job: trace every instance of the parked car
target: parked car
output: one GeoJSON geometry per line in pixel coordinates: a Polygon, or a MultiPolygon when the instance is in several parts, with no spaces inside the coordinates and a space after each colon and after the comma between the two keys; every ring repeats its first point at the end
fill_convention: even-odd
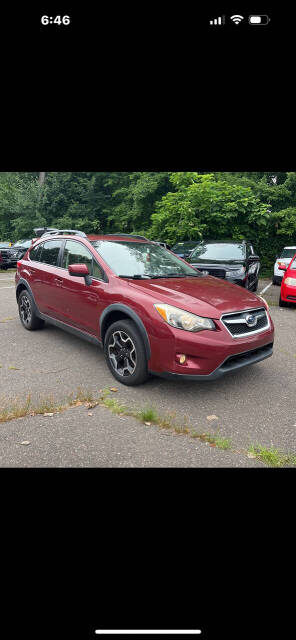
{"type": "Polygon", "coordinates": [[[241,286],[252,291],[256,291],[258,287],[258,278],[260,267],[260,259],[255,253],[252,244],[247,241],[234,242],[230,241],[201,241],[192,252],[187,260],[193,266],[207,275],[211,275],[241,286]]]}
{"type": "Polygon", "coordinates": [[[184,242],[179,242],[174,245],[171,249],[171,251],[180,257],[184,259],[188,259],[186,258],[191,254],[193,250],[199,243],[199,241],[182,241],[184,242]]]}
{"type": "Polygon", "coordinates": [[[0,242],[0,269],[3,270],[7,270],[8,268],[8,264],[6,248],[7,250],[11,245],[11,243],[7,242],[0,242]]]}
{"type": "Polygon", "coordinates": [[[13,244],[11,248],[7,250],[6,260],[7,258],[7,264],[9,268],[15,268],[17,261],[21,259],[24,256],[28,249],[32,244],[32,239],[22,239],[13,244]]]}
{"type": "Polygon", "coordinates": [[[284,264],[279,266],[279,268],[283,273],[281,285],[281,289],[279,299],[279,306],[284,307],[289,306],[291,302],[292,304],[296,304],[296,252],[295,254],[287,267],[284,264]]]}
{"type": "Polygon", "coordinates": [[[153,241],[155,242],[159,245],[165,248],[166,249],[170,250],[171,249],[170,244],[169,246],[166,242],[160,241],[153,241]]]}
{"type": "Polygon", "coordinates": [[[272,355],[274,330],[267,303],[260,297],[223,280],[202,274],[170,252],[143,236],[114,235],[60,236],[38,240],[17,264],[16,281],[16,295],[21,323],[26,330],[34,330],[42,327],[46,321],[103,347],[107,364],[114,377],[123,384],[132,385],[143,383],[151,374],[171,379],[200,380],[213,380],[227,373],[260,361],[272,355]]]}
{"type": "Polygon", "coordinates": [[[288,246],[283,248],[279,256],[277,256],[274,266],[274,273],[272,281],[274,285],[281,285],[284,271],[280,269],[280,265],[288,266],[296,251],[296,245],[288,246]]]}

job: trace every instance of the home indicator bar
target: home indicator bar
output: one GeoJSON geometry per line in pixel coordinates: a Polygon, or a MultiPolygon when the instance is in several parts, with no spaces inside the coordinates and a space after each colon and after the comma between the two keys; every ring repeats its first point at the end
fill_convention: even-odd
{"type": "Polygon", "coordinates": [[[99,629],[94,632],[99,635],[197,635],[201,634],[201,630],[195,629],[197,630],[188,630],[190,629],[182,630],[147,630],[143,629],[139,630],[131,629],[133,630],[125,630],[127,629],[122,630],[116,629],[117,630],[103,629],[99,629]]]}

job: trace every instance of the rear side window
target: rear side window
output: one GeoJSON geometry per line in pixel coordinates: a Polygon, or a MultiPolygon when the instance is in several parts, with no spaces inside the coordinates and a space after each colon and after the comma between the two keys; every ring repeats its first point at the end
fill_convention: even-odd
{"type": "Polygon", "coordinates": [[[44,243],[42,247],[41,255],[38,261],[48,265],[54,266],[58,266],[58,259],[62,242],[62,240],[51,240],[44,243]]]}
{"type": "Polygon", "coordinates": [[[281,253],[280,256],[280,258],[288,258],[292,259],[295,254],[296,250],[295,246],[294,248],[284,248],[281,253]]]}
{"type": "Polygon", "coordinates": [[[38,246],[31,250],[29,254],[29,259],[33,261],[39,262],[40,261],[41,251],[43,245],[38,245],[38,246]]]}

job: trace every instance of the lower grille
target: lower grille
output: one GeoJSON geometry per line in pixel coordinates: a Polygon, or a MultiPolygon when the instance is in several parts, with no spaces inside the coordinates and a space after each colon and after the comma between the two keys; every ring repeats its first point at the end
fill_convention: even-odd
{"type": "Polygon", "coordinates": [[[265,330],[270,326],[267,314],[265,308],[258,308],[236,313],[226,314],[221,317],[221,321],[232,336],[232,337],[237,338],[258,333],[265,330]]]}
{"type": "Polygon", "coordinates": [[[260,356],[268,356],[272,351],[273,347],[273,343],[264,346],[257,349],[238,354],[231,356],[225,361],[221,367],[222,371],[232,370],[236,365],[242,365],[243,367],[244,362],[249,361],[248,364],[252,362],[252,360],[256,361],[260,356]]]}
{"type": "Polygon", "coordinates": [[[294,296],[289,295],[288,294],[287,299],[293,300],[296,300],[296,296],[294,296]]]}

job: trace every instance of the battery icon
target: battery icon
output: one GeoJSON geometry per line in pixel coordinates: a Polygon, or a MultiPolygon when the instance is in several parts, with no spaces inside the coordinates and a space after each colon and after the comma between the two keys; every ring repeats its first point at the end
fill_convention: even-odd
{"type": "Polygon", "coordinates": [[[248,19],[249,24],[254,25],[266,25],[269,23],[270,19],[267,15],[250,15],[248,19]]]}

